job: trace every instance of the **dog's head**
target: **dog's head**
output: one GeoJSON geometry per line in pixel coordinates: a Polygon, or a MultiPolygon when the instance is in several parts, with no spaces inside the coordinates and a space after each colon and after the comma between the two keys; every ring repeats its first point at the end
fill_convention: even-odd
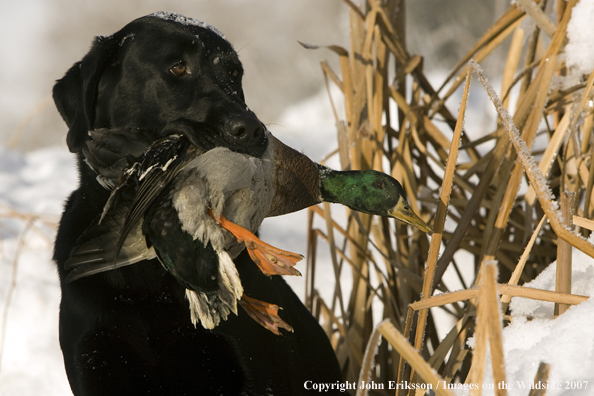
{"type": "Polygon", "coordinates": [[[238,152],[260,156],[265,149],[266,141],[263,125],[246,105],[242,85],[243,68],[234,49],[221,33],[206,24],[176,14],[156,13],[133,21],[111,36],[96,38],[89,53],[72,67],[54,86],[53,94],[56,106],[69,128],[67,141],[70,151],[79,153],[85,145],[90,130],[101,128],[139,128],[160,131],[167,130],[170,125],[184,125],[191,129],[195,139],[209,146],[222,146],[238,152]]]}

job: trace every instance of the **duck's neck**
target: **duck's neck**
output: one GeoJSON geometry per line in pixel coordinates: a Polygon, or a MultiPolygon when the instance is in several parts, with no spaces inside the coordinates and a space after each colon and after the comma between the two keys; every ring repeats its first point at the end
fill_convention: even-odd
{"type": "Polygon", "coordinates": [[[321,197],[324,202],[339,203],[344,203],[344,197],[348,197],[353,191],[358,190],[354,179],[348,177],[350,171],[337,171],[318,165],[319,169],[321,190],[321,197]]]}
{"type": "Polygon", "coordinates": [[[306,156],[287,146],[271,135],[269,135],[270,143],[268,144],[273,144],[273,155],[275,170],[275,194],[269,211],[266,217],[276,216],[297,211],[321,202],[320,183],[320,178],[317,164],[312,161],[306,156]]]}

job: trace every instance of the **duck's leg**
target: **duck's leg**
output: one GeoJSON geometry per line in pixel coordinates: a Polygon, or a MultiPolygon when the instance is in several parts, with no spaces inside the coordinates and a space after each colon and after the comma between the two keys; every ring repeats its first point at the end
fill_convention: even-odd
{"type": "Polygon", "coordinates": [[[293,268],[297,262],[303,259],[302,255],[279,249],[263,242],[256,236],[248,230],[228,220],[221,214],[218,220],[214,217],[213,213],[209,209],[209,215],[215,219],[221,226],[229,231],[236,237],[238,241],[244,243],[251,258],[265,275],[302,275],[299,271],[293,268]]]}
{"type": "Polygon", "coordinates": [[[258,323],[275,334],[278,335],[282,335],[278,329],[283,328],[288,331],[293,332],[293,328],[281,319],[278,315],[279,306],[251,298],[244,294],[239,302],[240,306],[245,310],[248,315],[258,323]]]}

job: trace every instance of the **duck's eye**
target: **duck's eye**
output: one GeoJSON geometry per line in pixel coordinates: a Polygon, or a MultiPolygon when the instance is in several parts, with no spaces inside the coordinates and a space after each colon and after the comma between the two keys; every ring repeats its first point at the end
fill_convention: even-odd
{"type": "Polygon", "coordinates": [[[233,70],[231,73],[230,72],[232,78],[237,78],[240,74],[240,70],[238,69],[233,70]]]}
{"type": "Polygon", "coordinates": [[[179,62],[168,70],[174,75],[178,77],[180,77],[186,74],[187,73],[187,69],[186,65],[182,62],[179,62]]]}
{"type": "Polygon", "coordinates": [[[375,180],[372,185],[377,189],[379,189],[383,190],[385,187],[385,182],[382,180],[375,180]]]}

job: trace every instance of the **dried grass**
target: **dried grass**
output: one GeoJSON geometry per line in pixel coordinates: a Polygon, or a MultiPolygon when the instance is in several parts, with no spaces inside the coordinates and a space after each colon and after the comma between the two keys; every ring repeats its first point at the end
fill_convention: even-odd
{"type": "MultiPolygon", "coordinates": [[[[13,296],[17,287],[17,281],[18,267],[21,254],[27,243],[30,231],[35,231],[50,247],[53,242],[41,228],[48,228],[55,229],[57,225],[57,220],[55,216],[47,215],[38,215],[19,212],[10,207],[0,206],[0,228],[3,224],[3,221],[10,220],[15,220],[23,225],[23,229],[18,231],[18,239],[16,249],[12,259],[10,281],[3,305],[2,312],[2,319],[0,323],[0,373],[2,370],[2,363],[6,341],[6,334],[7,330],[9,313],[11,306],[13,296]]],[[[0,233],[0,255],[4,255],[2,236],[0,233]]]]}
{"type": "MultiPolygon", "coordinates": [[[[558,56],[567,42],[566,29],[575,1],[568,1],[554,22],[543,11],[543,2],[517,1],[527,12],[513,4],[451,71],[437,90],[433,88],[424,74],[422,57],[407,52],[406,37],[398,22],[403,20],[403,0],[369,0],[363,9],[349,0],[351,48],[327,47],[340,57],[340,73],[322,63],[327,84],[334,84],[344,93],[344,112],[336,109],[338,153],[342,169],[377,169],[391,174],[401,182],[413,206],[423,219],[432,223],[435,231],[432,237],[388,219],[374,219],[347,211],[347,229],[341,229],[328,204],[310,208],[308,271],[320,270],[319,252],[330,248],[336,282],[332,300],[324,301],[316,289],[329,286],[316,284],[313,274],[308,274],[306,303],[323,323],[339,358],[345,380],[383,383],[408,381],[428,384],[436,382],[481,383],[485,369],[487,344],[495,381],[505,380],[501,333],[502,321],[512,295],[553,302],[562,306],[581,303],[588,297],[572,295],[566,284],[553,292],[518,286],[536,276],[549,264],[557,259],[557,244],[579,249],[594,258],[594,246],[584,240],[592,231],[594,208],[593,114],[590,102],[594,73],[575,86],[563,90],[553,89],[554,76],[567,73],[558,56]],[[473,142],[463,127],[470,74],[477,75],[501,117],[495,126],[473,142]],[[494,49],[510,42],[503,75],[500,94],[494,92],[477,63],[487,64],[494,49]],[[449,313],[457,323],[440,342],[432,307],[449,313]],[[463,81],[465,85],[458,118],[443,105],[451,95],[460,93],[463,81]],[[576,196],[563,217],[559,215],[557,202],[566,191],[576,196]],[[466,289],[450,293],[454,285],[443,279],[446,271],[452,269],[466,289]],[[550,143],[543,153],[530,150],[537,135],[546,135],[550,143]],[[341,271],[352,270],[352,283],[341,282],[341,271]],[[517,195],[522,179],[531,183],[528,192],[517,195]],[[522,19],[536,20],[531,31],[525,31],[522,19]],[[335,231],[341,234],[346,242],[341,247],[333,238],[335,231]],[[492,140],[492,150],[478,150],[478,145],[492,140]],[[475,350],[467,349],[466,340],[475,335],[475,350]],[[472,262],[458,257],[462,250],[471,254],[472,262]],[[462,275],[475,277],[468,287],[462,275]],[[516,96],[516,109],[510,109],[511,96],[516,96]],[[426,366],[437,370],[428,377],[426,366]],[[573,218],[573,228],[562,221],[573,218]],[[542,31],[551,39],[541,40],[542,31]]],[[[396,395],[424,394],[421,390],[397,390],[396,395]]],[[[373,390],[369,394],[395,394],[387,390],[373,390]]],[[[560,265],[567,267],[567,258],[561,258],[560,265]]]]}

